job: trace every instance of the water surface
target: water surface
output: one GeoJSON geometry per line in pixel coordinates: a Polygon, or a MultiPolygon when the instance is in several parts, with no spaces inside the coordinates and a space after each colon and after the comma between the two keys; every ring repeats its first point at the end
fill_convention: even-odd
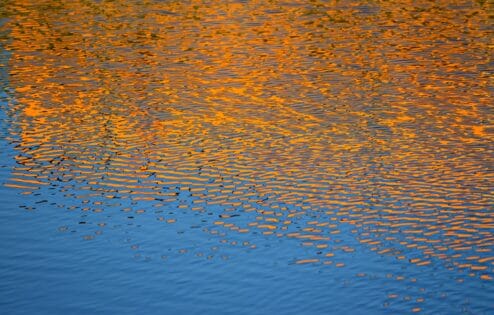
{"type": "Polygon", "coordinates": [[[493,90],[493,4],[484,1],[20,1],[0,2],[0,140],[3,149],[0,155],[0,239],[4,248],[0,258],[0,308],[7,314],[47,313],[272,314],[485,314],[494,313],[494,297],[493,90]]]}

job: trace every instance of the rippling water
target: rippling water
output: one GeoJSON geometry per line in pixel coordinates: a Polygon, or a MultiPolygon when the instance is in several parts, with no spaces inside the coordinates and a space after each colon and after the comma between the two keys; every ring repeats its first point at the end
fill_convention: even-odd
{"type": "Polygon", "coordinates": [[[0,0],[0,140],[3,149],[0,154],[0,241],[0,308],[5,314],[43,313],[280,314],[407,314],[493,314],[494,297],[493,90],[493,4],[488,1],[98,1],[0,0]]]}

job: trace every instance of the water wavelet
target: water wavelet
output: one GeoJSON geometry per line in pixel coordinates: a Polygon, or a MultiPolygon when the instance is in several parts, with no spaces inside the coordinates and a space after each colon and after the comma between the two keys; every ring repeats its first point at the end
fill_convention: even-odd
{"type": "MultiPolygon", "coordinates": [[[[417,288],[409,289],[414,278],[435,288],[439,285],[425,280],[421,272],[446,280],[456,277],[478,287],[492,280],[493,213],[491,132],[488,123],[492,116],[489,74],[488,11],[482,3],[472,1],[460,7],[443,1],[435,5],[428,2],[356,3],[337,1],[329,3],[193,2],[192,6],[175,2],[123,3],[104,1],[97,5],[83,1],[64,3],[21,1],[7,5],[9,19],[2,27],[10,32],[2,44],[9,53],[5,100],[2,133],[13,148],[12,167],[3,189],[19,189],[26,199],[18,205],[28,210],[60,208],[60,233],[72,232],[91,242],[114,237],[128,245],[137,260],[148,261],[162,256],[167,263],[238,260],[257,251],[262,262],[339,274],[364,274],[367,282],[374,276],[386,274],[376,261],[406,269],[409,273],[389,276],[398,292],[384,293],[380,299],[416,313],[427,308],[416,306],[426,300],[417,288]]],[[[449,290],[460,291],[449,281],[449,290]]],[[[482,297],[475,302],[485,307],[482,297]]],[[[457,306],[461,299],[451,298],[457,306]]]]}

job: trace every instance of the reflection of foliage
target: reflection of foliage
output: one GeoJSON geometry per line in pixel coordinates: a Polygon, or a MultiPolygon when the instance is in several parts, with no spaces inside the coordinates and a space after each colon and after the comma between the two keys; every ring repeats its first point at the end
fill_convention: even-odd
{"type": "Polygon", "coordinates": [[[469,263],[472,270],[491,271],[482,250],[492,245],[492,214],[485,210],[493,202],[489,189],[491,161],[487,123],[492,116],[487,74],[477,69],[487,68],[489,15],[483,7],[450,8],[447,3],[418,2],[414,8],[405,2],[340,2],[284,7],[276,2],[254,1],[244,4],[220,2],[184,4],[180,2],[78,1],[41,2],[17,1],[8,6],[10,39],[5,45],[11,52],[11,84],[16,90],[18,116],[13,119],[20,138],[18,164],[10,185],[27,189],[52,184],[52,180],[69,183],[82,190],[98,191],[109,200],[118,197],[164,205],[183,200],[175,189],[190,191],[191,211],[205,212],[206,207],[219,204],[226,213],[244,212],[256,214],[246,227],[218,219],[216,226],[243,234],[255,230],[267,235],[299,239],[306,246],[322,249],[343,223],[354,226],[361,242],[383,254],[395,254],[402,260],[402,248],[417,248],[422,255],[409,261],[426,266],[433,259],[443,259],[463,265],[462,250],[478,252],[479,258],[469,263]],[[469,25],[461,32],[457,31],[467,17],[469,25]],[[475,238],[480,231],[486,238],[475,238]]]}

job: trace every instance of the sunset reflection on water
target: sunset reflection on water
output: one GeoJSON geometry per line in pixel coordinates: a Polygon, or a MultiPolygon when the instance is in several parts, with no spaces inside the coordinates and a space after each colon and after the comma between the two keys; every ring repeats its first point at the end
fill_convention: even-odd
{"type": "MultiPolygon", "coordinates": [[[[196,224],[206,237],[217,235],[221,240],[217,246],[240,246],[253,251],[260,234],[270,242],[297,240],[295,258],[281,263],[347,269],[347,257],[366,249],[423,268],[448,269],[454,274],[469,275],[468,281],[485,281],[492,290],[494,255],[492,104],[492,4],[487,1],[191,1],[185,2],[133,1],[10,1],[0,10],[6,18],[0,41],[10,56],[1,67],[8,67],[7,100],[8,140],[16,150],[15,163],[2,189],[16,188],[34,203],[52,198],[62,208],[69,209],[81,234],[85,233],[78,221],[91,222],[92,213],[121,211],[122,216],[151,216],[164,224],[163,229],[173,229],[184,213],[194,213],[196,224]]],[[[100,233],[84,235],[88,239],[99,238],[112,221],[99,222],[100,233]]],[[[209,249],[199,249],[197,257],[207,259],[209,249]]],[[[411,312],[423,311],[418,305],[411,312]]]]}

